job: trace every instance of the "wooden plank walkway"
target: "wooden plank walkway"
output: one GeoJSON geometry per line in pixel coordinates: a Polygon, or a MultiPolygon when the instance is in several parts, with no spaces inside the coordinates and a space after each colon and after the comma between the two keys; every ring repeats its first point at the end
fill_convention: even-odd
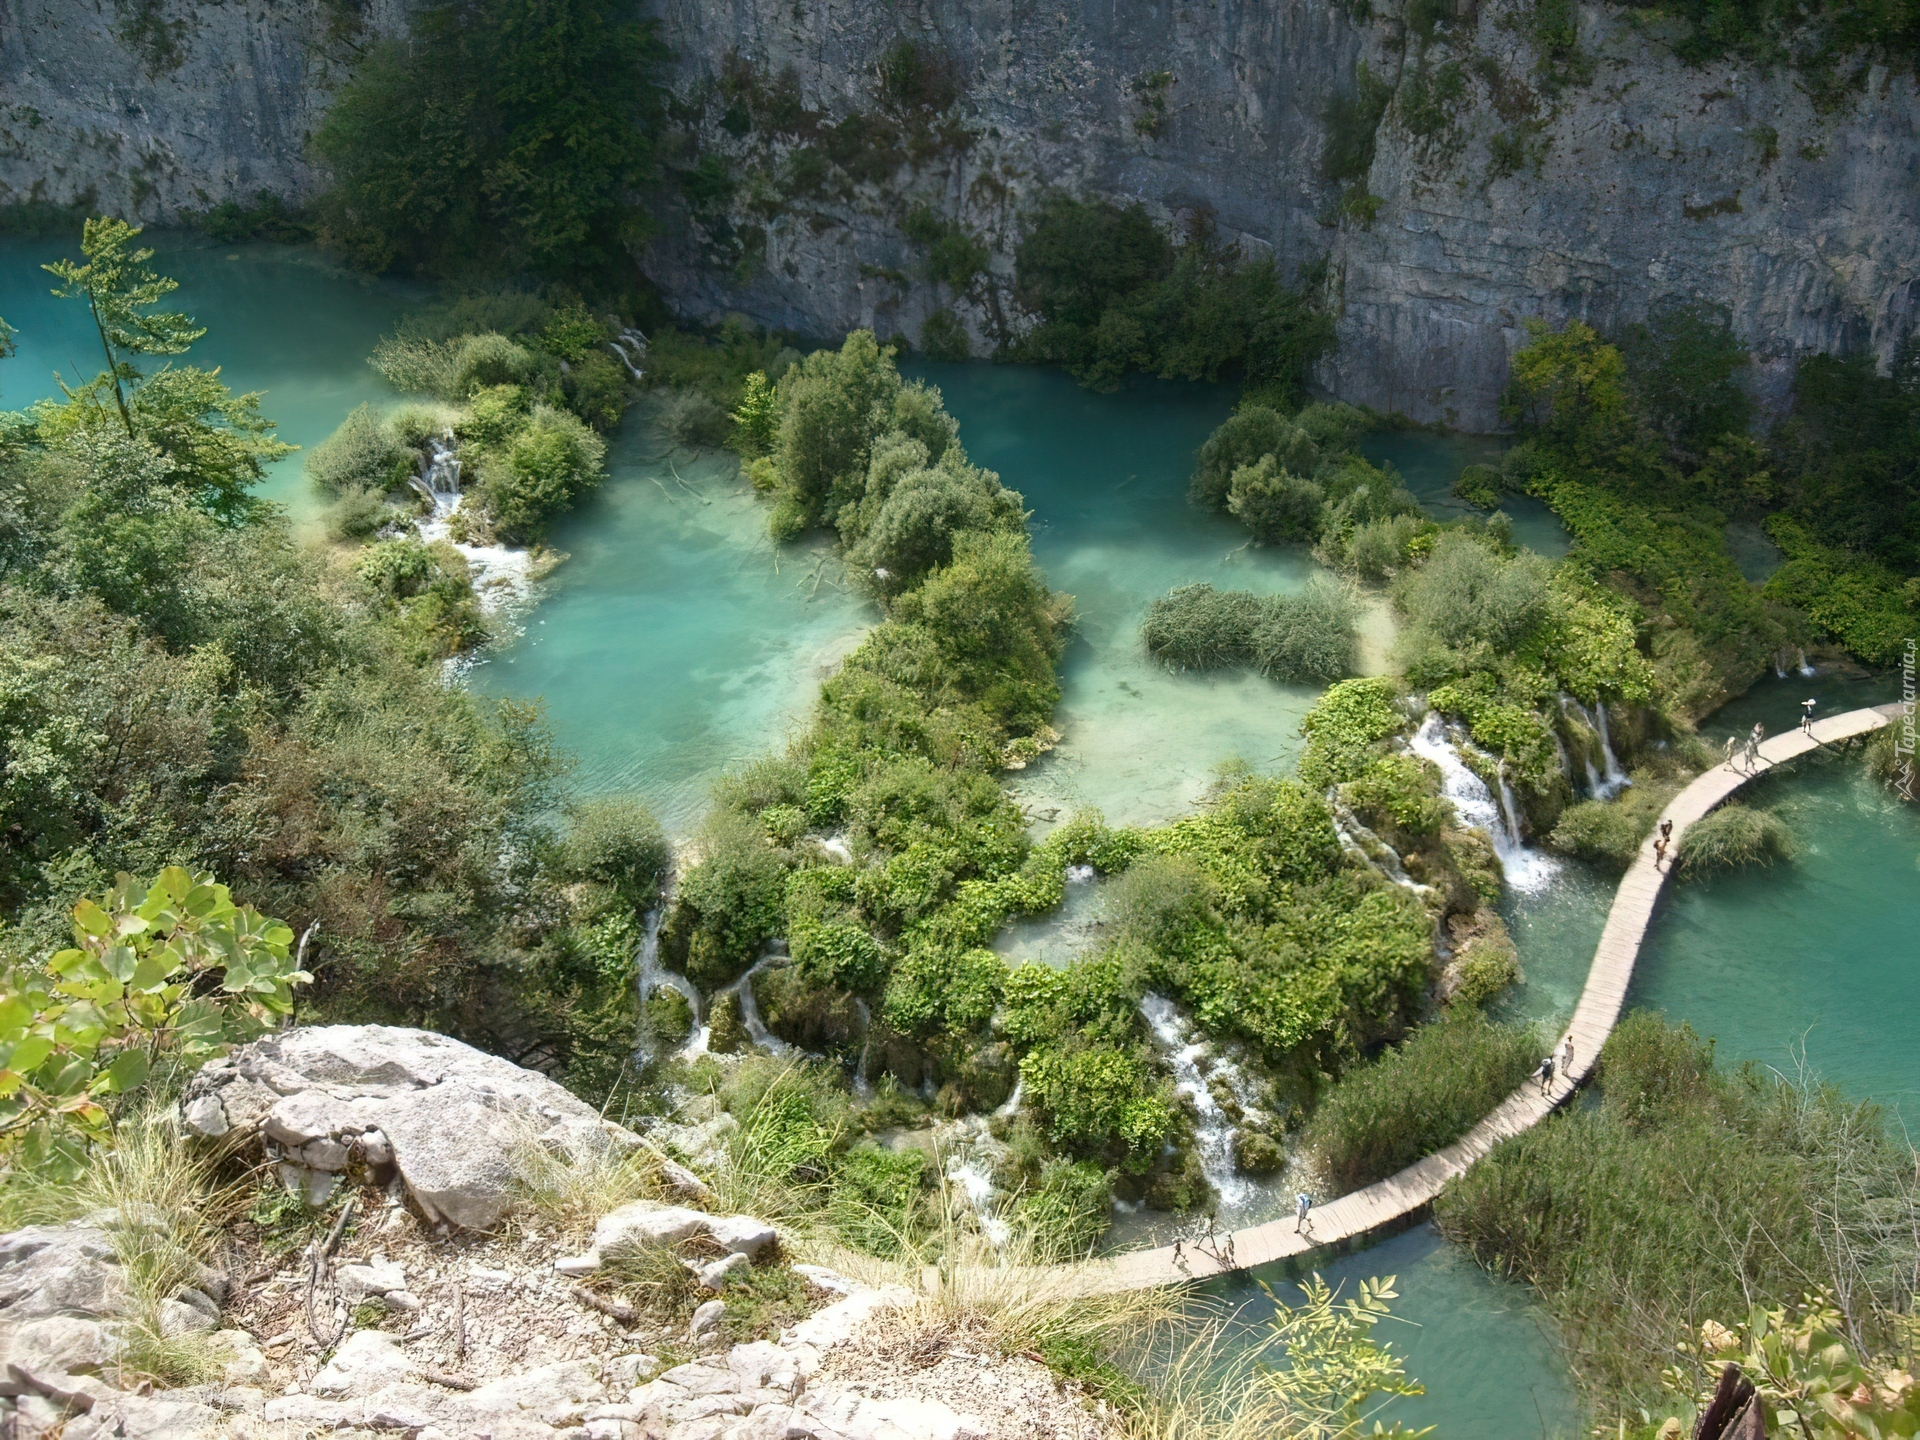
{"type": "MultiPolygon", "coordinates": [[[[1429,1205],[1448,1181],[1462,1173],[1502,1140],[1529,1128],[1568,1100],[1589,1077],[1624,1005],[1636,960],[1668,875],[1655,865],[1652,833],[1618,887],[1581,996],[1568,1030],[1574,1041],[1573,1066],[1544,1094],[1537,1082],[1527,1082],[1456,1143],[1371,1186],[1314,1208],[1302,1233],[1291,1217],[1221,1234],[1207,1253],[1186,1246],[1177,1261],[1172,1247],[1130,1252],[1087,1266],[1086,1288],[1093,1293],[1121,1291],[1198,1279],[1306,1254],[1319,1248],[1358,1239],[1400,1221],[1429,1205]]],[[[1673,799],[1660,818],[1672,820],[1675,847],[1688,828],[1760,774],[1825,745],[1856,738],[1888,724],[1901,708],[1897,705],[1851,711],[1813,724],[1811,736],[1798,729],[1768,738],[1760,748],[1760,763],[1752,770],[1723,764],[1701,774],[1673,799]]]]}

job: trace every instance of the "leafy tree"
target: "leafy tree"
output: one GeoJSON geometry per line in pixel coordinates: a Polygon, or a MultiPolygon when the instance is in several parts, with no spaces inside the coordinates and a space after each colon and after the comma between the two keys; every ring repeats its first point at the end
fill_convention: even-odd
{"type": "Polygon", "coordinates": [[[335,182],[321,203],[322,236],[363,267],[445,273],[486,265],[526,266],[546,276],[613,275],[626,268],[626,247],[647,230],[635,193],[654,171],[658,94],[652,72],[665,55],[652,21],[638,19],[629,0],[439,0],[414,13],[407,41],[373,46],[335,102],[312,144],[335,182]]]}
{"type": "Polygon", "coordinates": [[[0,1073],[0,1141],[19,1146],[27,1163],[75,1164],[85,1143],[111,1141],[113,1116],[104,1101],[140,1089],[158,1062],[194,1068],[231,1045],[264,1034],[293,1009],[292,988],[311,981],[290,953],[294,933],[284,923],[232,902],[229,890],[206,875],[169,866],[148,886],[124,874],[98,901],[85,897],[72,910],[72,944],[36,967],[17,967],[0,982],[0,1045],[6,1053],[0,1073]]]}
{"type": "Polygon", "coordinates": [[[178,282],[158,274],[145,264],[155,253],[149,248],[128,249],[142,229],[111,217],[93,217],[84,222],[82,245],[85,265],[65,259],[41,266],[63,282],[52,291],[56,297],[86,299],[108,366],[99,380],[111,388],[128,437],[135,433],[126,390],[144,378],[129,357],[135,355],[179,355],[207,332],[182,313],[155,311],[151,308],[178,288],[178,282]]]}
{"type": "Polygon", "coordinates": [[[1530,343],[1513,357],[1510,382],[1501,402],[1503,418],[1534,428],[1557,443],[1591,446],[1618,442],[1631,417],[1625,362],[1619,350],[1582,321],[1571,320],[1558,332],[1536,318],[1526,322],[1530,343]]]}
{"type": "Polygon", "coordinates": [[[1699,303],[1658,308],[1645,324],[1629,325],[1620,345],[1630,383],[1645,415],[1672,446],[1699,456],[1725,435],[1744,433],[1752,411],[1752,401],[1738,380],[1750,361],[1745,346],[1733,335],[1725,312],[1699,303]]]}
{"type": "Polygon", "coordinates": [[[1341,1302],[1316,1272],[1301,1288],[1306,1303],[1291,1307],[1277,1301],[1271,1326],[1286,1355],[1286,1365],[1270,1370],[1264,1382],[1286,1408],[1280,1433],[1303,1440],[1358,1440],[1362,1435],[1411,1436],[1429,1433],[1407,1431],[1396,1423],[1390,1430],[1380,1427],[1368,1405],[1377,1396],[1415,1396],[1425,1393],[1424,1387],[1406,1376],[1403,1361],[1371,1338],[1374,1327],[1391,1314],[1387,1302],[1397,1297],[1394,1275],[1360,1282],[1354,1297],[1341,1302]]]}
{"type": "Polygon", "coordinates": [[[181,488],[203,509],[231,524],[252,517],[258,508],[248,491],[264,475],[264,465],[289,453],[294,448],[272,438],[273,424],[259,414],[259,392],[234,395],[219,378],[219,370],[165,366],[149,377],[128,357],[139,355],[180,356],[206,332],[183,314],[151,310],[178,286],[146,265],[154,251],[128,248],[141,229],[110,218],[87,219],[82,242],[85,265],[64,259],[42,267],[62,280],[54,295],[87,301],[109,368],[76,389],[67,389],[65,402],[42,402],[30,412],[39,441],[51,445],[111,423],[104,400],[110,394],[126,438],[146,441],[166,459],[170,483],[181,488]]]}

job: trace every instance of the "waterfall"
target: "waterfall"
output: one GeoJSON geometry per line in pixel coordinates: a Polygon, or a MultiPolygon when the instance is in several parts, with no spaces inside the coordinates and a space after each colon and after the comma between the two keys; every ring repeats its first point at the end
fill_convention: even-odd
{"type": "Polygon", "coordinates": [[[1016,1078],[1016,1084],[1007,1101],[993,1112],[995,1118],[1010,1119],[1017,1115],[1023,1095],[1024,1076],[1016,1078]]]}
{"type": "Polygon", "coordinates": [[[1069,884],[1082,884],[1091,883],[1096,877],[1095,867],[1090,864],[1076,864],[1067,866],[1065,872],[1065,881],[1069,884]]]}
{"type": "Polygon", "coordinates": [[[796,1053],[795,1047],[769,1032],[761,1020],[752,986],[752,978],[769,964],[786,957],[783,945],[779,950],[769,948],[741,978],[715,994],[731,994],[736,997],[740,1018],[753,1043],[778,1057],[784,1058],[796,1053]]]}
{"type": "Polygon", "coordinates": [[[995,1156],[1004,1156],[1006,1149],[993,1139],[983,1116],[970,1116],[949,1126],[937,1126],[933,1135],[937,1154],[945,1151],[944,1177],[959,1193],[977,1220],[986,1239],[996,1247],[1003,1246],[1011,1235],[1011,1225],[999,1214],[1001,1194],[993,1182],[995,1156]]]}
{"type": "MultiPolygon", "coordinates": [[[[1529,892],[1544,888],[1556,875],[1560,866],[1553,859],[1527,847],[1521,840],[1519,827],[1494,799],[1486,784],[1461,758],[1438,712],[1431,712],[1409,744],[1412,751],[1436,763],[1443,775],[1443,793],[1453,804],[1463,825],[1484,829],[1490,837],[1507,883],[1517,890],[1529,892]]],[[[1511,798],[1502,779],[1503,797],[1510,808],[1511,798]]]]}
{"type": "Polygon", "coordinates": [[[1188,1041],[1189,1026],[1169,999],[1150,993],[1141,1000],[1141,1010],[1158,1042],[1163,1046],[1166,1060],[1173,1072],[1177,1091],[1191,1100],[1198,1114],[1195,1133],[1197,1155],[1204,1175],[1217,1193],[1222,1209],[1243,1205],[1255,1197],[1259,1189],[1236,1171],[1233,1154],[1235,1127],[1213,1096],[1197,1062],[1208,1052],[1204,1043],[1188,1041]]]}
{"type": "Polygon", "coordinates": [[[1337,787],[1329,787],[1325,797],[1334,818],[1336,834],[1343,848],[1355,854],[1385,878],[1418,894],[1430,893],[1432,888],[1414,881],[1406,872],[1398,852],[1356,817],[1340,798],[1337,787]]]}
{"type": "Polygon", "coordinates": [[[1571,709],[1599,742],[1605,767],[1604,777],[1595,767],[1584,745],[1581,758],[1585,770],[1589,795],[1594,799],[1609,800],[1631,783],[1612,751],[1604,702],[1597,701],[1592,713],[1571,695],[1561,692],[1559,699],[1563,714],[1571,709]]]}
{"type": "Polygon", "coordinates": [[[1817,669],[1808,662],[1803,648],[1798,648],[1796,652],[1798,657],[1798,670],[1801,676],[1812,679],[1817,673],[1817,669]]]}
{"type": "Polygon", "coordinates": [[[1596,699],[1594,715],[1601,744],[1609,793],[1607,798],[1630,785],[1630,780],[1620,765],[1610,745],[1607,714],[1603,700],[1596,699]]]}
{"type": "Polygon", "coordinates": [[[637,382],[643,379],[645,371],[636,362],[645,358],[649,343],[644,333],[635,328],[629,327],[622,330],[617,338],[606,341],[609,349],[617,356],[632,378],[637,382]]]}
{"type": "MultiPolygon", "coordinates": [[[[659,959],[659,932],[665,906],[657,906],[647,913],[638,963],[637,990],[639,1004],[643,1007],[651,994],[662,987],[677,990],[688,1000],[695,1023],[695,1032],[688,1040],[687,1053],[694,1054],[705,1049],[705,1027],[700,1024],[701,1004],[697,989],[684,977],[663,967],[659,959]]],[[[654,1058],[645,1049],[646,1034],[643,1021],[642,1060],[654,1058]]]]}
{"type": "Polygon", "coordinates": [[[451,540],[452,518],[462,503],[461,466],[450,431],[438,437],[430,437],[422,475],[412,483],[432,504],[432,514],[417,525],[421,539],[429,544],[447,541],[468,561],[474,593],[484,613],[522,609],[532,598],[532,556],[524,549],[499,545],[479,546],[451,540]]]}
{"type": "Polygon", "coordinates": [[[853,1090],[856,1096],[863,1100],[871,1098],[874,1088],[868,1077],[868,1069],[871,1047],[872,1017],[870,1004],[864,998],[854,997],[854,1003],[862,1021],[862,1047],[853,1079],[853,1090]]]}

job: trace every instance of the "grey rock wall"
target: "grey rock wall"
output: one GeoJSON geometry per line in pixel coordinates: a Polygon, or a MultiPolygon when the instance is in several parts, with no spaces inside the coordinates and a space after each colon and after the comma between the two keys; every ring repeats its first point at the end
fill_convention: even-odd
{"type": "MultiPolygon", "coordinates": [[[[861,324],[914,340],[933,309],[952,304],[979,350],[1026,322],[1010,292],[1021,220],[1049,189],[1139,201],[1172,223],[1208,210],[1222,233],[1295,269],[1323,260],[1342,341],[1319,378],[1342,397],[1472,429],[1492,428],[1508,359],[1530,317],[1618,326],[1668,298],[1723,303],[1756,353],[1761,390],[1777,398],[1802,352],[1870,346],[1886,358],[1920,319],[1920,104],[1911,75],[1874,68],[1848,106],[1822,117],[1792,75],[1726,64],[1691,70],[1609,5],[1581,8],[1580,47],[1593,61],[1591,79],[1549,94],[1507,0],[1455,4],[1463,18],[1422,45],[1395,19],[1358,20],[1333,0],[1219,0],[1036,4],[1029,0],[656,0],[682,127],[676,164],[718,153],[740,183],[730,204],[692,214],[670,205],[643,261],[677,307],[699,320],[734,312],[824,338],[861,324]],[[745,61],[765,80],[790,71],[807,106],[830,118],[878,110],[877,61],[903,39],[952,62],[970,141],[841,190],[789,196],[778,185],[793,144],[724,130],[722,76],[745,61]],[[1370,224],[1337,210],[1343,188],[1320,174],[1328,101],[1353,92],[1359,63],[1396,88],[1363,188],[1378,200],[1370,224]],[[990,277],[963,297],[923,278],[924,254],[900,229],[915,202],[962,223],[991,246],[990,277]],[[1407,124],[1423,52],[1428,73],[1458,61],[1463,93],[1417,136],[1407,124]],[[1159,71],[1172,75],[1157,127],[1141,83],[1159,71]]],[[[127,47],[122,0],[0,0],[0,200],[94,201],[156,220],[260,188],[303,199],[317,187],[303,150],[348,52],[329,38],[323,0],[163,0],[161,11],[182,25],[178,68],[156,70],[127,47]]],[[[398,30],[402,0],[374,0],[368,34],[398,30]]]]}

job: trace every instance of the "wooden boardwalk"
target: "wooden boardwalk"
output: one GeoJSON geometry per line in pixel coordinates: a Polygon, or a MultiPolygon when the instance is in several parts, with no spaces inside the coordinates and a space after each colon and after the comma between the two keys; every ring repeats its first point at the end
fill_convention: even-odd
{"type": "MultiPolygon", "coordinates": [[[[1297,1234],[1292,1216],[1220,1235],[1205,1252],[1186,1246],[1177,1260],[1171,1247],[1126,1253],[1088,1266],[1088,1289],[1097,1292],[1130,1290],[1196,1279],[1289,1258],[1372,1234],[1429,1206],[1445,1184],[1485,1155],[1501,1140],[1526,1130],[1568,1099],[1589,1076],[1625,1002],[1635,963],[1667,876],[1656,867],[1651,833],[1618,888],[1569,1029],[1574,1043],[1573,1065],[1544,1095],[1536,1081],[1526,1083],[1456,1143],[1371,1186],[1313,1208],[1304,1231],[1297,1234]]],[[[1757,775],[1823,746],[1862,736],[1889,723],[1901,708],[1897,704],[1848,712],[1813,724],[1811,737],[1798,729],[1769,738],[1760,746],[1760,762],[1752,771],[1723,764],[1700,775],[1669,803],[1661,818],[1673,821],[1673,842],[1757,775]]]]}

